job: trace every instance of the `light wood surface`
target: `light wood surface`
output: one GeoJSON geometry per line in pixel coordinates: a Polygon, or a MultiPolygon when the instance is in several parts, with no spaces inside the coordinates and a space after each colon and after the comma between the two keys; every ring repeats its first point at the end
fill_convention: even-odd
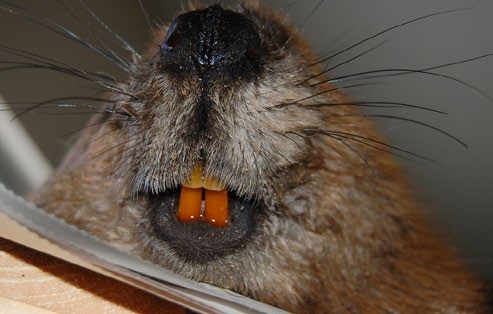
{"type": "Polygon", "coordinates": [[[186,313],[185,309],[132,287],[82,268],[65,262],[0,238],[0,313],[46,313],[46,310],[61,313],[186,313]]]}

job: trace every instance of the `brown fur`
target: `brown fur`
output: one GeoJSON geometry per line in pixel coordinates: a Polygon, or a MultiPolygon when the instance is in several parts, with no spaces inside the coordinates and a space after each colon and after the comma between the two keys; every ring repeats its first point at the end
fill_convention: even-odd
{"type": "MultiPolygon", "coordinates": [[[[307,104],[349,101],[341,91],[328,92],[293,105],[293,101],[336,88],[328,84],[312,87],[296,84],[321,70],[307,65],[316,60],[310,49],[279,15],[251,0],[239,9],[260,25],[261,36],[267,41],[277,34],[287,45],[274,45],[265,74],[255,82],[246,84],[216,85],[212,96],[216,106],[209,123],[213,132],[201,140],[186,138],[190,112],[198,97],[199,83],[191,76],[186,82],[176,82],[156,69],[156,50],[149,50],[144,61],[136,63],[136,74],[122,87],[127,93],[139,96],[140,103],[132,102],[123,95],[114,95],[121,106],[135,113],[135,119],[122,125],[109,121],[84,133],[53,177],[33,198],[38,205],[99,237],[185,276],[235,291],[293,312],[376,313],[384,312],[421,313],[479,313],[485,311],[479,283],[465,268],[452,251],[446,248],[424,220],[420,208],[402,176],[401,171],[389,154],[354,141],[305,131],[309,129],[326,130],[355,134],[382,141],[369,121],[359,116],[353,106],[309,108],[307,104]],[[188,263],[178,257],[168,245],[153,234],[146,195],[175,187],[187,177],[199,158],[199,145],[205,145],[209,151],[204,172],[216,176],[236,193],[265,201],[267,209],[254,236],[238,251],[203,264],[188,263]],[[372,166],[366,167],[361,156],[372,166]]],[[[157,32],[158,42],[163,42],[164,32],[157,32]]],[[[325,79],[320,77],[306,83],[316,83],[325,79]]],[[[91,123],[105,118],[96,116],[91,123]]]]}

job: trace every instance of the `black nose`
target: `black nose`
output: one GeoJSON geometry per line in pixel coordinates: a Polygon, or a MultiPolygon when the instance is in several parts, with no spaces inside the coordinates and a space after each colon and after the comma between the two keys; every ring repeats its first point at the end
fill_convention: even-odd
{"type": "Polygon", "coordinates": [[[191,70],[205,75],[220,72],[228,77],[235,76],[244,76],[248,74],[257,74],[262,64],[262,47],[259,33],[254,23],[244,15],[230,10],[226,10],[217,5],[204,9],[186,13],[177,17],[168,30],[167,37],[161,47],[163,60],[167,70],[183,71],[191,70]]]}

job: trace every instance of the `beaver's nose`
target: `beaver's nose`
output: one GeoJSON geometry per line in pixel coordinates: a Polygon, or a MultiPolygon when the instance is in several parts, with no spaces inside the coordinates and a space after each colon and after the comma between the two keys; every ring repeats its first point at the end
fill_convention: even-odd
{"type": "Polygon", "coordinates": [[[230,10],[225,10],[218,5],[214,5],[205,9],[190,12],[177,17],[168,30],[167,37],[161,47],[165,64],[174,65],[169,68],[176,69],[178,64],[181,71],[194,69],[206,75],[210,71],[231,77],[255,72],[262,63],[262,47],[259,33],[254,23],[244,15],[230,10]]]}

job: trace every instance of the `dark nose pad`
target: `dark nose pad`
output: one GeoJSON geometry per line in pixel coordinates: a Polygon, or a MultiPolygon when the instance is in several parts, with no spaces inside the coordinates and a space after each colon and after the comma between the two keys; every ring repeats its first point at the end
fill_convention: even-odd
{"type": "Polygon", "coordinates": [[[198,71],[222,71],[227,77],[236,76],[242,76],[246,74],[257,73],[262,63],[262,46],[259,33],[254,23],[244,15],[230,10],[226,10],[218,5],[214,5],[205,9],[190,12],[179,16],[168,29],[167,38],[161,46],[164,62],[179,64],[181,69],[189,69],[193,66],[198,71]]]}

